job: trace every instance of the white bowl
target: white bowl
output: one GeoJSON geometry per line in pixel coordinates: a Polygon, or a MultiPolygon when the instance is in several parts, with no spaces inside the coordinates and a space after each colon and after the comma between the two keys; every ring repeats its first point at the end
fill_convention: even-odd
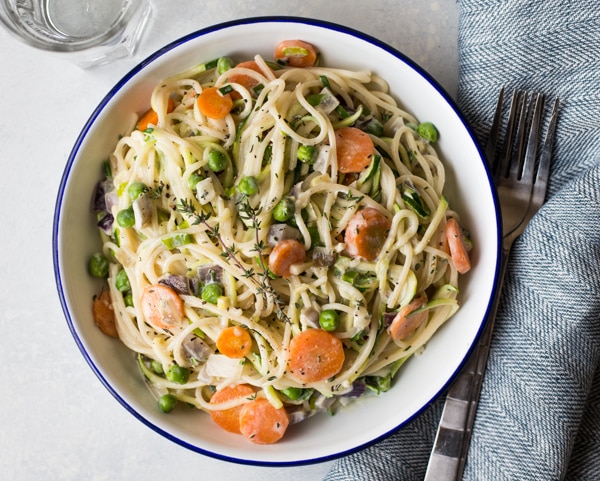
{"type": "Polygon", "coordinates": [[[68,160],[58,194],[53,231],[53,247],[56,282],[68,325],[84,357],[100,380],[121,404],[147,426],[182,446],[209,456],[240,463],[263,465],[294,465],[330,460],[370,445],[399,429],[420,413],[447,387],[469,353],[481,329],[495,289],[500,244],[498,210],[488,170],[473,135],[452,100],[434,80],[401,53],[371,37],[338,25],[299,18],[266,18],[242,20],[210,27],[182,38],[156,52],[127,74],[103,99],[81,131],[68,160]],[[99,237],[88,206],[91,193],[100,175],[100,165],[112,149],[118,136],[130,124],[131,113],[146,110],[152,88],[163,78],[200,62],[220,56],[247,57],[260,53],[269,59],[275,43],[286,38],[306,39],[321,49],[327,66],[373,70],[389,82],[393,94],[419,119],[432,121],[443,132],[437,146],[447,168],[447,194],[454,209],[458,211],[476,243],[472,259],[474,267],[462,280],[460,298],[462,306],[458,313],[435,334],[422,355],[412,358],[403,368],[390,392],[360,400],[333,416],[318,415],[290,429],[282,441],[268,446],[254,445],[217,427],[207,415],[195,410],[177,410],[167,415],[160,412],[137,370],[132,353],[117,341],[100,333],[91,316],[91,300],[100,285],[87,274],[87,260],[99,247],[99,237]]]}

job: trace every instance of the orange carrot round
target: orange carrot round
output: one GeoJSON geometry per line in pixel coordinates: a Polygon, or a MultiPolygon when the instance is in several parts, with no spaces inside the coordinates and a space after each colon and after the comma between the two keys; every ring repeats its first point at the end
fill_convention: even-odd
{"type": "Polygon", "coordinates": [[[249,354],[252,346],[252,338],[248,330],[240,326],[231,326],[224,329],[217,338],[216,345],[220,353],[230,358],[244,358],[249,354]]]}
{"type": "Polygon", "coordinates": [[[337,374],[342,368],[345,358],[343,345],[340,339],[333,334],[322,329],[308,329],[295,336],[290,343],[289,350],[290,357],[288,365],[290,372],[304,382],[308,383],[326,380],[337,374]]]}
{"type": "Polygon", "coordinates": [[[469,255],[469,250],[461,227],[455,218],[449,218],[446,224],[445,233],[451,258],[457,270],[460,274],[464,274],[471,269],[471,263],[469,255]]]}
{"type": "Polygon", "coordinates": [[[274,56],[275,60],[286,64],[292,67],[297,67],[302,68],[314,66],[317,59],[318,53],[316,49],[312,44],[299,40],[284,40],[276,45],[274,56]]]}
{"type": "Polygon", "coordinates": [[[98,296],[94,296],[92,307],[94,321],[102,332],[112,337],[118,337],[116,326],[114,310],[112,304],[109,291],[104,289],[98,296]]]}
{"type": "Polygon", "coordinates": [[[198,108],[203,115],[215,119],[223,119],[230,113],[233,107],[233,100],[229,94],[222,95],[217,87],[209,87],[202,90],[197,99],[198,108]]]}
{"type": "Polygon", "coordinates": [[[305,261],[306,257],[306,252],[303,244],[297,240],[293,239],[287,239],[277,243],[273,248],[269,256],[268,264],[269,270],[279,277],[289,277],[291,274],[290,269],[292,265],[305,261]]]}
{"type": "Polygon", "coordinates": [[[159,284],[147,286],[143,292],[141,300],[141,308],[145,319],[153,326],[166,329],[177,326],[181,323],[184,317],[184,311],[183,302],[179,295],[171,288],[165,285],[159,284]]]}
{"type": "MultiPolygon", "coordinates": [[[[243,404],[240,404],[236,406],[228,409],[210,411],[210,415],[214,422],[222,428],[229,432],[240,434],[240,416],[243,404]]],[[[251,399],[255,392],[253,388],[248,384],[229,385],[214,393],[210,401],[211,404],[217,404],[242,398],[251,399]]]]}
{"type": "Polygon", "coordinates": [[[367,207],[355,213],[348,223],[345,230],[344,239],[347,251],[351,256],[363,258],[369,261],[376,259],[387,237],[391,224],[391,220],[378,210],[371,207],[367,207]]]}
{"type": "Polygon", "coordinates": [[[361,130],[355,127],[343,127],[335,131],[338,170],[342,173],[356,173],[360,172],[370,165],[372,161],[374,153],[374,143],[368,134],[361,130]]]}
{"type": "Polygon", "coordinates": [[[424,311],[417,313],[414,312],[427,303],[427,296],[423,293],[420,297],[414,298],[411,302],[400,309],[388,328],[388,332],[394,341],[406,339],[413,331],[428,319],[428,312],[424,311]]]}
{"type": "Polygon", "coordinates": [[[280,440],[284,435],[289,424],[289,419],[287,413],[284,408],[275,408],[266,398],[260,398],[243,405],[240,414],[240,430],[243,435],[252,442],[258,444],[271,444],[280,440]]]}
{"type": "MultiPolygon", "coordinates": [[[[150,126],[158,126],[158,114],[152,109],[148,109],[139,119],[136,125],[136,128],[141,131],[147,130],[150,126]]],[[[173,112],[174,108],[174,101],[170,98],[168,98],[167,113],[173,112]]]]}

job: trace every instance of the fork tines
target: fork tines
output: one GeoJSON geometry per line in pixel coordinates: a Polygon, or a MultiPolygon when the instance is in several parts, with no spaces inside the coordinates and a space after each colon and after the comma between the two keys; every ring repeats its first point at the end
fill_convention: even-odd
{"type": "Polygon", "coordinates": [[[552,148],[556,123],[558,106],[558,99],[556,99],[539,160],[537,156],[539,147],[537,139],[541,138],[542,117],[545,101],[545,94],[513,90],[509,111],[508,119],[505,123],[501,115],[504,99],[504,86],[500,92],[486,151],[487,160],[494,178],[514,176],[525,179],[546,179],[549,168],[549,153],[552,148]],[[498,137],[501,130],[507,133],[501,143],[498,137]],[[511,157],[520,159],[519,163],[511,162],[511,157]],[[497,145],[502,145],[499,153],[497,145]]]}

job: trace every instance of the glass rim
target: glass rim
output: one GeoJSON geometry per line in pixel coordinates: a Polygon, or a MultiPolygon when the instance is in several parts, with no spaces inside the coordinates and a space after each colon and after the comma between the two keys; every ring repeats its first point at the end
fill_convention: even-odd
{"type": "Polygon", "coordinates": [[[71,37],[67,35],[61,36],[57,33],[54,37],[48,28],[38,32],[29,25],[22,21],[22,17],[15,11],[14,6],[9,0],[1,0],[0,5],[0,24],[4,25],[10,34],[18,40],[26,44],[39,49],[55,52],[77,52],[110,44],[112,39],[118,39],[121,32],[127,30],[127,24],[145,4],[149,4],[148,0],[127,0],[125,4],[127,8],[123,10],[107,31],[92,37],[71,37]]]}

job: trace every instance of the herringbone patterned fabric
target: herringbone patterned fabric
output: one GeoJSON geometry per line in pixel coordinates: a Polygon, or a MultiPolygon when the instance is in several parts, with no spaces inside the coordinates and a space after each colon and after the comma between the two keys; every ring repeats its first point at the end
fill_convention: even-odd
{"type": "MultiPolygon", "coordinates": [[[[530,480],[600,480],[600,0],[460,0],[458,103],[484,146],[500,85],[543,91],[551,98],[558,95],[562,101],[547,202],[514,245],[507,274],[464,479],[471,481],[530,480]]],[[[374,446],[336,462],[326,481],[423,480],[443,400],[439,400],[406,428],[374,446]]]]}

